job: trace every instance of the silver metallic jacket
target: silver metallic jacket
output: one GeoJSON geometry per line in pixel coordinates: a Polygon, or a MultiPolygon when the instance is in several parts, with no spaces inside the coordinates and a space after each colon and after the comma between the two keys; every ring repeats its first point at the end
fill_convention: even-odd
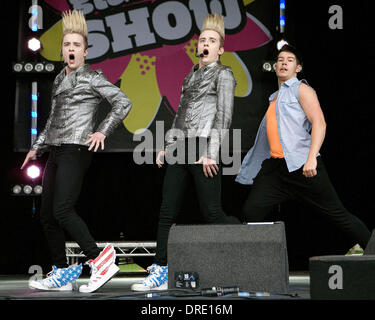
{"type": "Polygon", "coordinates": [[[131,101],[128,98],[120,89],[108,81],[100,70],[93,70],[86,64],[65,76],[65,67],[56,77],[52,89],[51,108],[49,116],[44,129],[39,135],[32,147],[32,149],[42,152],[50,145],[73,144],[83,145],[89,139],[88,135],[98,131],[102,133],[108,137],[127,115],[132,107],[131,101]],[[95,130],[97,112],[99,104],[104,97],[113,107],[106,117],[95,130]]]}
{"type": "Polygon", "coordinates": [[[183,83],[179,107],[171,128],[166,135],[166,152],[169,153],[183,132],[183,138],[202,137],[206,138],[210,137],[205,155],[207,157],[218,161],[219,151],[221,143],[225,136],[223,129],[229,129],[232,119],[234,100],[234,94],[236,83],[231,67],[221,65],[220,61],[216,61],[207,66],[198,69],[198,65],[194,66],[191,71],[186,77],[183,83]]]}

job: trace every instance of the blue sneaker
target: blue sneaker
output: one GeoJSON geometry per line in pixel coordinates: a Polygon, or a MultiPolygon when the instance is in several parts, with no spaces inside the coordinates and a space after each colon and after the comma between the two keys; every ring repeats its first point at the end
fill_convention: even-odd
{"type": "Polygon", "coordinates": [[[72,282],[73,284],[80,275],[81,275],[82,271],[82,264],[76,265],[77,264],[64,268],[58,268],[55,266],[52,267],[52,271],[48,273],[46,278],[41,280],[34,280],[29,282],[29,286],[31,289],[35,289],[51,291],[72,291],[73,289],[72,282]]]}
{"type": "Polygon", "coordinates": [[[140,291],[163,290],[167,290],[168,288],[168,266],[160,266],[156,264],[153,264],[147,268],[148,273],[149,271],[149,276],[146,277],[142,282],[134,284],[131,286],[131,290],[136,291],[140,291]]]}

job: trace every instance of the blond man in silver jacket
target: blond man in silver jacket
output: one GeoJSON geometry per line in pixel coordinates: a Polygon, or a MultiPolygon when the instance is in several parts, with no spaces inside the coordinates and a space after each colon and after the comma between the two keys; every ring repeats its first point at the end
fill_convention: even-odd
{"type": "Polygon", "coordinates": [[[91,150],[96,152],[100,146],[104,150],[104,141],[122,121],[127,116],[132,105],[130,101],[122,91],[107,80],[102,72],[93,70],[84,62],[87,55],[87,27],[83,14],[78,11],[63,13],[63,28],[62,55],[66,64],[64,68],[57,76],[53,84],[51,110],[45,127],[28,153],[21,168],[24,168],[28,161],[43,151],[49,150],[49,156],[43,173],[43,187],[41,211],[41,221],[48,244],[53,265],[52,270],[45,279],[32,281],[29,284],[30,288],[42,290],[69,291],[73,290],[72,283],[81,275],[82,265],[76,265],[68,266],[65,250],[65,231],[78,243],[87,258],[92,271],[89,283],[80,286],[79,291],[87,293],[96,291],[115,275],[119,270],[115,263],[115,249],[109,244],[101,251],[92,237],[85,223],[76,213],[74,208],[78,198],[85,173],[90,164],[92,155],[91,150]],[[106,99],[112,105],[112,109],[95,130],[96,116],[101,99],[106,99]]]}
{"type": "Polygon", "coordinates": [[[132,285],[131,290],[138,291],[163,290],[168,289],[168,271],[167,246],[170,229],[182,206],[189,178],[193,179],[202,215],[207,223],[218,224],[232,224],[239,223],[237,218],[228,216],[223,212],[221,204],[221,170],[219,154],[225,131],[231,127],[236,82],[230,67],[222,65],[219,60],[224,51],[224,21],[222,16],[215,14],[215,16],[208,15],[204,21],[198,42],[197,54],[200,58],[198,64],[194,66],[186,77],[183,83],[179,107],[172,126],[166,137],[166,149],[158,153],[157,163],[160,168],[163,164],[163,157],[168,164],[164,178],[161,207],[157,235],[157,245],[154,263],[148,268],[149,276],[139,283],[132,285]],[[175,152],[177,156],[177,163],[171,163],[168,159],[175,152]],[[196,152],[191,152],[191,148],[196,152]]]}

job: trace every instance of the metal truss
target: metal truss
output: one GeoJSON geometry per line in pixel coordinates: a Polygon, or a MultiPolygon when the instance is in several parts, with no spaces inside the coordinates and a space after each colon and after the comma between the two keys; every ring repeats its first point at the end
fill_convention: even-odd
{"type": "MultiPolygon", "coordinates": [[[[148,257],[155,256],[156,242],[149,241],[143,242],[130,241],[126,242],[110,242],[114,247],[116,252],[116,257],[148,257]]],[[[78,258],[85,257],[81,249],[76,242],[66,242],[66,254],[68,259],[68,263],[72,264],[78,261],[78,258]]],[[[109,242],[96,242],[99,248],[104,248],[109,242]]]]}

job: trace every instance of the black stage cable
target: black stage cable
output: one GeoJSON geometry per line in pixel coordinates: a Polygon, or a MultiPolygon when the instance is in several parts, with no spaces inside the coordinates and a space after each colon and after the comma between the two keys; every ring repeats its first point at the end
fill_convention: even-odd
{"type": "Polygon", "coordinates": [[[271,297],[269,298],[280,296],[296,298],[299,297],[297,293],[271,293],[267,292],[247,291],[240,291],[238,287],[222,287],[218,286],[216,287],[208,288],[204,288],[200,290],[188,289],[173,289],[158,291],[154,290],[147,292],[139,292],[131,293],[126,295],[116,296],[118,298],[134,297],[135,298],[158,298],[170,296],[171,297],[197,297],[201,296],[206,297],[224,297],[233,298],[254,299],[267,297],[271,297]]]}

